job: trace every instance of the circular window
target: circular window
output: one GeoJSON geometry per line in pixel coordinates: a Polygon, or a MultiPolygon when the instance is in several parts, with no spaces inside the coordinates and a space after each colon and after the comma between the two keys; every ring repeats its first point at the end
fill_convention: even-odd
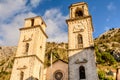
{"type": "Polygon", "coordinates": [[[62,80],[63,77],[63,73],[60,71],[56,71],[54,75],[55,79],[58,80],[62,80]]]}

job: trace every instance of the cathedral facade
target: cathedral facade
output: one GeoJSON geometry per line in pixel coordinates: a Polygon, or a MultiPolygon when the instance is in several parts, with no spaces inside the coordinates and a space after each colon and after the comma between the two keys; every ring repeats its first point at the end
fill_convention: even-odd
{"type": "Polygon", "coordinates": [[[30,18],[25,19],[25,23],[24,27],[20,29],[20,37],[17,50],[16,55],[14,62],[13,68],[10,80],[98,80],[95,61],[94,45],[93,40],[92,33],[94,30],[92,23],[92,19],[90,14],[89,13],[87,4],[84,2],[82,2],[73,4],[69,7],[70,11],[70,14],[69,19],[66,20],[66,22],[68,26],[68,63],[63,61],[64,60],[58,60],[51,64],[53,65],[44,69],[44,64],[45,50],[46,40],[48,37],[45,32],[46,26],[46,25],[42,18],[38,16],[30,18]]]}

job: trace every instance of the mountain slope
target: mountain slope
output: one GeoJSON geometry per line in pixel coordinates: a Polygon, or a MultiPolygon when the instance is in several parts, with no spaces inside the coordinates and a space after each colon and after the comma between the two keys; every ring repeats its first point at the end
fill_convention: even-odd
{"type": "Polygon", "coordinates": [[[115,80],[116,75],[114,75],[116,72],[117,67],[119,67],[120,65],[120,28],[116,28],[116,29],[113,28],[111,29],[108,31],[107,31],[99,36],[99,37],[94,40],[95,44],[95,48],[96,58],[98,70],[98,75],[100,79],[101,80],[115,80]]]}
{"type": "Polygon", "coordinates": [[[108,31],[104,33],[94,40],[95,44],[95,46],[97,46],[100,51],[103,52],[103,51],[106,52],[110,52],[110,54],[114,56],[114,57],[119,63],[120,59],[120,28],[114,28],[116,29],[113,28],[108,31]]]}
{"type": "Polygon", "coordinates": [[[9,80],[12,69],[14,58],[16,50],[16,47],[8,47],[2,46],[4,47],[0,47],[0,80],[9,80]]]}

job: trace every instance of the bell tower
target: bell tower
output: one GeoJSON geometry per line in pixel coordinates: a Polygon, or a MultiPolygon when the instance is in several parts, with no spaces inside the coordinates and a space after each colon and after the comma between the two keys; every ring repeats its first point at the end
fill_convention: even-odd
{"type": "Polygon", "coordinates": [[[43,62],[44,63],[45,50],[46,40],[47,36],[45,32],[46,25],[44,21],[43,21],[41,17],[38,16],[34,17],[25,19],[25,23],[23,28],[20,28],[20,37],[17,50],[16,56],[14,62],[13,68],[11,76],[11,79],[9,80],[34,80],[32,79],[38,80],[42,80],[43,78],[42,74],[43,75],[44,66],[43,62]]]}
{"type": "MultiPolygon", "coordinates": [[[[88,7],[86,3],[82,2],[80,3],[72,4],[70,7],[70,19],[67,20],[68,28],[68,33],[69,41],[68,39],[69,46],[69,50],[71,50],[75,50],[75,52],[78,51],[78,52],[82,49],[86,47],[94,46],[93,45],[93,39],[92,34],[94,29],[93,28],[92,24],[92,20],[91,16],[88,11],[88,7]]],[[[69,56],[73,55],[73,52],[73,51],[72,52],[72,53],[69,53],[69,56]]]]}
{"type": "Polygon", "coordinates": [[[93,46],[94,46],[92,34],[94,30],[92,23],[92,19],[90,13],[89,15],[88,6],[85,2],[80,2],[78,3],[73,4],[69,7],[70,11],[70,15],[68,20],[66,20],[66,21],[68,25],[68,47],[69,63],[69,80],[97,80],[96,66],[95,61],[94,50],[93,46]]]}

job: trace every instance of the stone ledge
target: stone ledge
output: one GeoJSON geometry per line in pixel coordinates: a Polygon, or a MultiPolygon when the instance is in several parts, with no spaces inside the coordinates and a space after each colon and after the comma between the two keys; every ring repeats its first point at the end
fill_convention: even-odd
{"type": "Polygon", "coordinates": [[[29,55],[27,56],[26,56],[14,57],[14,59],[22,58],[29,57],[35,57],[43,64],[45,63],[39,59],[36,55],[29,55]]]}
{"type": "Polygon", "coordinates": [[[94,49],[94,46],[90,46],[90,47],[81,48],[73,49],[68,49],[68,51],[80,50],[88,49],[91,48],[89,49],[94,49]]]}
{"type": "Polygon", "coordinates": [[[47,35],[41,27],[40,25],[35,25],[37,26],[29,27],[21,28],[18,30],[24,30],[37,28],[39,27],[40,29],[47,38],[49,37],[47,35]]]}

